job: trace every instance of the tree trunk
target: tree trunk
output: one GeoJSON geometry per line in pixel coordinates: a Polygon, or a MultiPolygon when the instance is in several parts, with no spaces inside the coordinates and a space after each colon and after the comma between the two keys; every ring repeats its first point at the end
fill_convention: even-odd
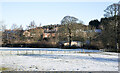
{"type": "Polygon", "coordinates": [[[71,30],[68,26],[69,36],[69,48],[71,48],[71,30]]]}
{"type": "Polygon", "coordinates": [[[118,36],[118,20],[116,14],[115,16],[115,25],[116,29],[115,27],[116,35],[116,47],[117,53],[119,49],[118,36]]]}

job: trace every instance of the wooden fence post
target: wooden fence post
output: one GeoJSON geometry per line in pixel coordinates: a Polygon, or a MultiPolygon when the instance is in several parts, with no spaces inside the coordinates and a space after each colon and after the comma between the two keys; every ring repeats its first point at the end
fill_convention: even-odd
{"type": "Polygon", "coordinates": [[[51,53],[52,54],[53,54],[52,50],[51,53]]]}
{"type": "Polygon", "coordinates": [[[25,54],[27,54],[27,49],[26,52],[25,54]]]}
{"type": "Polygon", "coordinates": [[[34,54],[34,51],[32,49],[32,54],[34,54]]]}
{"type": "Polygon", "coordinates": [[[81,54],[81,50],[80,48],[80,52],[81,54]]]}
{"type": "Polygon", "coordinates": [[[10,53],[11,55],[11,50],[10,53]]]}
{"type": "Polygon", "coordinates": [[[84,49],[83,48],[83,53],[85,53],[84,49]]]}
{"type": "Polygon", "coordinates": [[[41,53],[40,49],[39,51],[39,55],[41,53]]]}
{"type": "Polygon", "coordinates": [[[18,56],[19,55],[19,51],[17,51],[18,56]]]}

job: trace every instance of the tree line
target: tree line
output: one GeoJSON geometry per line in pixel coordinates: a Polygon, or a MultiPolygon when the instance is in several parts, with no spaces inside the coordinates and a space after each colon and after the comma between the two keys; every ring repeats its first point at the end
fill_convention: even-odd
{"type": "MultiPolygon", "coordinates": [[[[7,38],[7,36],[6,34],[3,34],[3,41],[5,45],[7,41],[8,42],[12,42],[16,41],[16,40],[20,42],[24,41],[28,39],[34,39],[35,44],[36,43],[40,43],[41,42],[48,43],[49,41],[49,44],[54,41],[57,44],[62,41],[67,41],[69,44],[68,48],[69,47],[73,46],[71,44],[72,41],[81,41],[84,45],[81,47],[86,48],[93,48],[102,49],[102,48],[111,50],[112,48],[112,51],[119,51],[120,39],[120,28],[119,30],[120,24],[120,2],[109,5],[104,11],[105,12],[104,17],[103,19],[102,17],[100,21],[97,20],[97,19],[89,21],[89,25],[85,25],[77,18],[73,16],[66,16],[61,20],[61,24],[53,25],[42,26],[42,30],[43,29],[47,31],[48,30],[52,30],[57,27],[58,27],[58,30],[55,32],[51,32],[54,33],[55,33],[55,37],[43,38],[43,33],[45,33],[45,32],[41,30],[41,32],[37,33],[35,28],[41,27],[41,24],[40,26],[36,26],[34,21],[31,22],[30,25],[26,26],[29,28],[27,30],[33,29],[32,32],[33,33],[40,34],[40,36],[38,36],[30,38],[23,36],[23,34],[22,33],[26,30],[23,30],[22,26],[19,27],[15,25],[13,25],[11,29],[11,30],[16,33],[12,33],[11,36],[13,36],[8,38],[13,38],[13,39],[8,41],[6,38],[7,38]],[[13,30],[17,30],[16,32],[13,30]]],[[[5,27],[6,26],[2,26],[3,32],[4,33],[5,27]]],[[[52,33],[51,36],[53,35],[52,33]]]]}

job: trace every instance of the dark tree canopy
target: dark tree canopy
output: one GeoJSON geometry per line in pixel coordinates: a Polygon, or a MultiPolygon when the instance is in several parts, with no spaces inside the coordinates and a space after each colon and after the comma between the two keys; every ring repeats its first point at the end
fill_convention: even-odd
{"type": "MultiPolygon", "coordinates": [[[[116,18],[114,17],[111,17],[107,18],[102,18],[101,21],[101,25],[103,25],[103,27],[104,27],[102,31],[101,38],[103,42],[103,44],[106,48],[106,46],[110,46],[112,49],[115,48],[116,44],[116,35],[115,37],[116,33],[115,32],[116,28],[115,21],[112,21],[116,18]]],[[[118,33],[117,33],[118,35],[120,34],[118,33]]],[[[119,28],[118,31],[119,33],[119,28]]],[[[119,18],[119,17],[118,16],[118,18],[119,18]]],[[[119,38],[118,39],[119,41],[119,38]]]]}
{"type": "Polygon", "coordinates": [[[99,28],[100,23],[97,19],[95,20],[91,20],[89,23],[90,26],[97,28],[99,28]]]}

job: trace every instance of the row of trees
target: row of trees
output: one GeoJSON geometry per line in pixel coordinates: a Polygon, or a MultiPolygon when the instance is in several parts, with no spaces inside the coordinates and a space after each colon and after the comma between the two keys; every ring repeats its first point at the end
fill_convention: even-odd
{"type": "Polygon", "coordinates": [[[96,36],[97,32],[96,34],[95,29],[92,28],[92,26],[84,25],[78,18],[71,16],[65,16],[61,21],[61,28],[60,26],[58,33],[59,31],[59,40],[62,41],[68,41],[69,43],[69,47],[71,47],[71,41],[79,41],[83,43],[87,43],[85,42],[89,41],[96,36]]]}
{"type": "Polygon", "coordinates": [[[101,18],[101,20],[99,21],[96,19],[89,22],[89,26],[85,26],[87,27],[87,30],[84,26],[84,29],[82,29],[82,25],[83,27],[82,23],[78,23],[78,19],[74,17],[70,16],[66,16],[62,19],[61,24],[64,27],[61,27],[60,32],[61,32],[60,36],[61,34],[60,38],[61,40],[65,40],[69,41],[69,47],[71,47],[71,41],[76,39],[73,39],[78,35],[81,35],[76,38],[78,38],[81,42],[83,38],[85,42],[86,37],[87,38],[90,38],[88,39],[92,41],[90,42],[101,42],[98,46],[98,47],[114,49],[115,50],[117,49],[118,51],[120,43],[120,37],[119,39],[120,33],[120,29],[119,31],[120,23],[120,2],[116,3],[113,3],[115,4],[110,5],[104,10],[105,14],[104,13],[105,18],[101,18]],[[85,30],[87,31],[91,29],[93,30],[96,29],[100,29],[102,30],[101,34],[91,33],[89,32],[85,34],[88,35],[83,37],[82,38],[83,34],[81,34],[80,33],[82,32],[80,31],[77,35],[76,32],[78,30],[82,30],[86,31],[85,30]],[[91,37],[89,36],[92,35],[91,37]],[[63,36],[65,37],[62,37],[63,36]]]}
{"type": "MultiPolygon", "coordinates": [[[[93,20],[89,22],[89,25],[95,28],[97,28],[102,29],[102,33],[95,39],[97,42],[100,41],[103,43],[101,44],[104,48],[113,49],[114,51],[117,50],[118,51],[120,47],[119,48],[120,42],[120,28],[119,30],[120,24],[120,2],[116,3],[115,3],[111,5],[110,5],[103,11],[105,11],[105,15],[104,13],[105,18],[101,18],[101,20],[100,21],[96,20],[93,20]]],[[[100,47],[100,44],[99,45],[100,47]]]]}
{"type": "MultiPolygon", "coordinates": [[[[89,23],[89,25],[83,25],[83,24],[78,18],[71,16],[66,16],[61,20],[61,24],[59,25],[57,26],[59,26],[59,30],[56,32],[54,32],[58,35],[55,36],[55,38],[57,42],[64,41],[68,41],[69,43],[69,47],[71,47],[71,42],[74,41],[78,41],[85,42],[89,40],[90,41],[90,45],[95,46],[96,46],[96,43],[98,43],[97,46],[99,48],[108,48],[119,49],[120,41],[120,36],[119,32],[120,34],[120,28],[119,30],[120,24],[120,2],[119,2],[108,6],[104,11],[105,11],[105,15],[104,13],[105,18],[101,18],[101,19],[99,22],[97,19],[93,20],[92,19],[89,23]],[[96,29],[100,29],[103,31],[100,33],[99,34],[94,31],[96,29]]],[[[11,35],[15,37],[14,38],[18,39],[19,40],[23,40],[25,39],[20,37],[24,37],[19,35],[23,35],[21,34],[19,34],[21,30],[23,30],[22,26],[18,27],[18,26],[14,24],[11,29],[14,31],[14,30],[18,30],[20,31],[16,31],[18,32],[11,35]],[[19,37],[16,37],[17,34],[19,37]]],[[[37,28],[37,26],[36,26],[34,21],[32,21],[28,27],[28,29],[26,30],[37,28]]],[[[52,25],[50,26],[43,26],[46,27],[51,27],[49,28],[53,29],[52,25]]],[[[37,29],[33,30],[33,34],[34,32],[34,31],[37,29]]],[[[34,37],[37,38],[41,38],[39,37],[34,37]]],[[[3,25],[2,27],[4,27],[3,25]]]]}
{"type": "Polygon", "coordinates": [[[102,34],[104,38],[103,38],[105,46],[107,45],[108,47],[109,45],[113,47],[111,48],[114,48],[118,50],[119,50],[120,46],[119,48],[120,42],[119,43],[120,38],[119,37],[120,33],[119,35],[120,30],[119,32],[120,22],[120,2],[116,3],[113,4],[108,6],[105,10],[105,14],[103,15],[107,18],[102,20],[101,21],[104,27],[103,32],[102,34]],[[104,24],[105,23],[107,24],[104,24]]]}

